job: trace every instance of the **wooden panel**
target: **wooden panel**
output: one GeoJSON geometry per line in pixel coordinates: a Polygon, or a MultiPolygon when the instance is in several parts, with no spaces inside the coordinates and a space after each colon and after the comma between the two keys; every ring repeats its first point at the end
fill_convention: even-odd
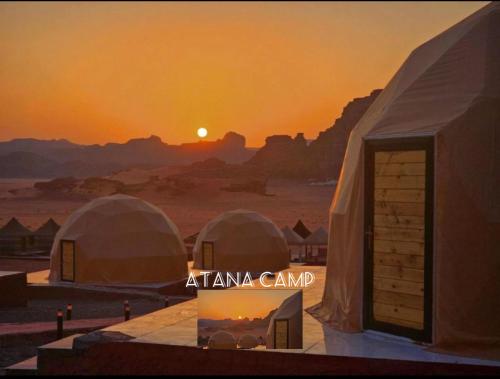
{"type": "Polygon", "coordinates": [[[391,291],[375,290],[373,294],[374,296],[373,298],[374,302],[379,303],[399,306],[400,307],[404,307],[411,308],[419,310],[423,310],[424,306],[424,300],[423,296],[413,295],[393,292],[391,291]]]}
{"type": "Polygon", "coordinates": [[[387,317],[409,321],[418,324],[419,328],[423,328],[423,311],[419,310],[391,305],[384,304],[378,303],[374,303],[374,315],[376,320],[378,315],[379,316],[387,317]]]}
{"type": "Polygon", "coordinates": [[[402,228],[407,228],[424,229],[424,217],[416,216],[409,216],[387,215],[374,215],[374,222],[375,226],[384,226],[402,228]]]}
{"type": "Polygon", "coordinates": [[[424,150],[411,150],[409,151],[388,151],[384,152],[382,151],[376,152],[375,157],[375,163],[420,163],[425,162],[426,154],[424,150]]]}
{"type": "Polygon", "coordinates": [[[275,325],[274,331],[275,335],[275,344],[274,348],[279,349],[288,349],[289,345],[288,336],[288,329],[289,327],[288,320],[280,320],[276,319],[275,321],[274,319],[275,325]]]}
{"type": "Polygon", "coordinates": [[[374,278],[374,289],[390,291],[408,294],[415,295],[423,296],[424,292],[424,284],[410,281],[406,281],[402,280],[394,279],[374,278]]]}
{"type": "Polygon", "coordinates": [[[397,203],[393,203],[385,201],[375,201],[375,207],[374,212],[377,216],[378,214],[385,215],[389,215],[408,216],[416,216],[423,217],[425,214],[425,210],[421,203],[403,203],[401,202],[397,203]]]}
{"type": "Polygon", "coordinates": [[[389,176],[412,175],[425,175],[425,163],[375,163],[375,172],[376,176],[389,176]]]}
{"type": "Polygon", "coordinates": [[[374,201],[373,234],[374,241],[372,274],[373,278],[373,316],[375,320],[387,322],[396,325],[414,328],[422,330],[424,314],[424,289],[425,193],[425,166],[426,154],[424,150],[417,151],[383,151],[375,152],[375,166],[373,195],[374,201]]]}
{"type": "Polygon", "coordinates": [[[423,256],[425,250],[423,242],[403,241],[398,241],[382,240],[374,239],[374,249],[375,253],[387,253],[400,254],[419,255],[423,256]]]}
{"type": "Polygon", "coordinates": [[[407,281],[411,281],[419,283],[423,283],[424,277],[424,271],[421,269],[414,269],[395,266],[389,266],[381,265],[376,263],[374,266],[374,278],[380,278],[401,279],[407,281]]]}
{"type": "Polygon", "coordinates": [[[209,270],[213,270],[214,268],[214,261],[213,257],[214,255],[213,242],[207,242],[203,241],[202,244],[203,264],[203,268],[209,270]]]}
{"type": "Polygon", "coordinates": [[[375,240],[403,241],[424,242],[424,235],[425,234],[423,229],[402,229],[390,228],[374,227],[374,236],[375,240]]]}
{"type": "Polygon", "coordinates": [[[424,259],[423,254],[421,255],[394,254],[392,253],[379,253],[375,252],[374,256],[374,260],[375,264],[379,264],[387,266],[393,266],[410,268],[417,269],[424,269],[424,259]]]}
{"type": "Polygon", "coordinates": [[[375,201],[397,202],[414,203],[422,203],[422,208],[425,201],[425,189],[375,189],[375,201]]]}
{"type": "Polygon", "coordinates": [[[64,281],[75,281],[75,274],[74,270],[75,264],[74,259],[75,261],[75,247],[73,241],[61,241],[61,279],[64,281]]]}

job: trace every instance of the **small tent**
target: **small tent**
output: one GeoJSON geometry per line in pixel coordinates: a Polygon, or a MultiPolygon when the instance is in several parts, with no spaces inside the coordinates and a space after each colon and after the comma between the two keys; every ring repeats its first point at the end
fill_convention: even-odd
{"type": "Polygon", "coordinates": [[[290,261],[301,261],[303,253],[305,253],[304,248],[305,248],[304,243],[304,239],[294,231],[288,226],[281,229],[286,240],[289,248],[290,256],[290,261]]]}
{"type": "Polygon", "coordinates": [[[185,248],[176,225],[157,207],[136,197],[118,194],[95,199],[73,212],[57,233],[51,252],[49,281],[69,281],[83,283],[116,284],[132,284],[155,283],[179,280],[187,277],[187,257],[185,248]]]}
{"type": "Polygon", "coordinates": [[[194,263],[192,267],[196,269],[249,272],[279,271],[289,267],[289,254],[287,244],[282,232],[272,221],[256,212],[239,209],[223,213],[208,223],[200,232],[193,250],[194,263]]]}
{"type": "Polygon", "coordinates": [[[328,240],[328,232],[322,227],[320,227],[317,229],[304,240],[304,244],[306,245],[306,260],[308,263],[321,264],[326,264],[326,255],[328,240]]]}
{"type": "Polygon", "coordinates": [[[303,343],[303,311],[302,290],[297,290],[297,292],[286,299],[285,299],[271,318],[266,336],[266,348],[271,349],[302,349],[303,343]]]}
{"type": "Polygon", "coordinates": [[[351,132],[340,177],[330,210],[330,227],[326,283],[322,303],[310,309],[313,314],[340,330],[352,332],[373,329],[429,342],[437,347],[459,350],[461,346],[474,347],[499,345],[500,341],[500,323],[494,315],[500,314],[500,239],[500,137],[500,3],[494,1],[414,50],[351,132]]]}
{"type": "Polygon", "coordinates": [[[235,337],[231,333],[224,331],[217,331],[209,338],[208,345],[208,349],[236,349],[237,345],[235,337]]]}
{"type": "Polygon", "coordinates": [[[13,217],[0,230],[0,250],[5,251],[25,251],[33,247],[34,240],[32,232],[18,221],[17,218],[13,217]]]}

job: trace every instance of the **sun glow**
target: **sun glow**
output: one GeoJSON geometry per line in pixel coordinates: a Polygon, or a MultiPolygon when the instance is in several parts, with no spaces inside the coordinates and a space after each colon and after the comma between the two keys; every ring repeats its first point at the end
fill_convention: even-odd
{"type": "Polygon", "coordinates": [[[199,128],[197,131],[197,133],[198,137],[203,138],[205,138],[207,136],[208,132],[206,128],[199,128]]]}

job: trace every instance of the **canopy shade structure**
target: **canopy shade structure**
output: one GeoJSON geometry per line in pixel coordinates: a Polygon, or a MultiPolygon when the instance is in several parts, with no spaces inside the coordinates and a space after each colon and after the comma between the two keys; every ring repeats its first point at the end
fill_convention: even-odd
{"type": "Polygon", "coordinates": [[[224,331],[218,331],[213,334],[210,338],[208,342],[208,349],[236,349],[237,345],[235,337],[231,333],[224,331]]]}
{"type": "Polygon", "coordinates": [[[311,234],[310,230],[306,227],[304,223],[299,219],[296,224],[293,228],[293,231],[297,233],[300,236],[305,239],[306,238],[311,234]]]}
{"type": "Polygon", "coordinates": [[[305,240],[288,226],[285,227],[281,229],[281,230],[289,246],[292,245],[303,245],[305,240]]]}
{"type": "Polygon", "coordinates": [[[374,319],[379,314],[378,324],[394,324],[396,319],[407,317],[406,329],[414,329],[423,322],[428,341],[437,347],[453,349],[463,346],[489,346],[500,343],[500,323],[494,315],[500,313],[500,190],[500,128],[500,3],[493,2],[414,50],[355,127],[350,136],[340,177],[330,209],[327,278],[322,302],[310,310],[315,315],[341,331],[358,332],[375,325],[374,319]],[[391,306],[391,296],[398,299],[405,306],[391,306]],[[395,308],[401,310],[396,318],[395,308]],[[395,204],[397,196],[402,204],[395,204]]]}
{"type": "Polygon", "coordinates": [[[223,213],[205,225],[199,234],[193,250],[194,268],[198,269],[240,272],[263,272],[267,271],[274,272],[289,268],[289,255],[287,243],[280,229],[269,219],[256,212],[239,209],[223,213]]]}
{"type": "Polygon", "coordinates": [[[320,227],[317,229],[304,240],[304,243],[308,245],[317,245],[319,246],[328,244],[328,232],[322,227],[320,227]]]}
{"type": "Polygon", "coordinates": [[[17,219],[17,218],[14,217],[10,219],[8,223],[3,226],[0,230],[0,237],[18,237],[29,236],[33,234],[30,230],[21,224],[17,219]]]}
{"type": "Polygon", "coordinates": [[[124,284],[158,283],[178,280],[187,277],[187,258],[186,251],[178,230],[174,223],[157,207],[136,197],[119,194],[96,199],[86,204],[71,215],[57,233],[51,252],[51,259],[49,281],[67,280],[81,283],[124,284]]]}
{"type": "Polygon", "coordinates": [[[52,218],[48,218],[50,219],[33,233],[37,236],[55,236],[60,227],[52,218]]]}
{"type": "Polygon", "coordinates": [[[301,349],[303,344],[303,324],[302,291],[298,290],[297,292],[283,301],[271,318],[266,336],[266,348],[271,349],[301,349]]]}

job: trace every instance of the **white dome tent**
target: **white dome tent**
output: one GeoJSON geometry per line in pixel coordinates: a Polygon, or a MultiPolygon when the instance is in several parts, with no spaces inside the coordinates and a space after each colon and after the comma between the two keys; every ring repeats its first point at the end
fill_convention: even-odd
{"type": "Polygon", "coordinates": [[[251,349],[257,347],[259,343],[258,342],[257,338],[255,336],[248,334],[247,334],[240,336],[240,337],[238,341],[238,347],[242,349],[251,349]]]}
{"type": "Polygon", "coordinates": [[[235,337],[231,333],[224,331],[218,331],[211,336],[208,342],[208,349],[236,349],[237,345],[235,337]]]}
{"type": "Polygon", "coordinates": [[[239,209],[223,213],[211,221],[200,231],[193,249],[194,269],[249,272],[262,272],[267,271],[276,272],[289,267],[289,255],[287,243],[281,231],[272,221],[256,212],[239,209]]]}
{"type": "Polygon", "coordinates": [[[270,321],[266,336],[266,349],[302,349],[303,343],[303,309],[302,290],[297,290],[297,292],[284,300],[272,317],[270,321]]]}
{"type": "Polygon", "coordinates": [[[138,198],[125,195],[118,194],[112,196],[102,197],[94,200],[72,213],[57,233],[52,247],[49,280],[53,282],[58,281],[68,281],[80,283],[118,284],[136,284],[165,282],[178,280],[187,277],[187,255],[177,227],[159,208],[138,198]]]}

